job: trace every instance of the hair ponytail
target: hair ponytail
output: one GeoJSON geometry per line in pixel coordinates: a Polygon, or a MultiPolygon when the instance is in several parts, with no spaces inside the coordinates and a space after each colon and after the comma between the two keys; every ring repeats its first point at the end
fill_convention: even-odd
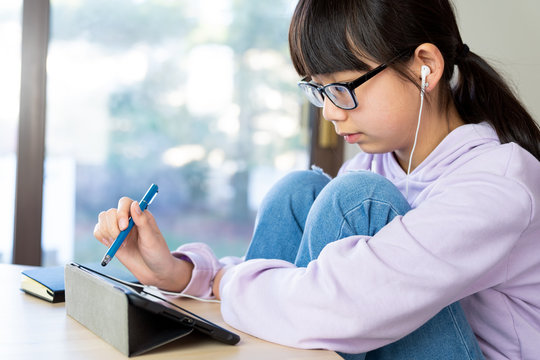
{"type": "Polygon", "coordinates": [[[459,78],[456,85],[451,90],[455,106],[463,120],[467,123],[477,123],[481,121],[488,121],[496,131],[501,143],[516,142],[540,161],[540,130],[537,124],[522,105],[504,79],[484,60],[479,56],[467,50],[463,56],[458,56],[456,60],[459,71],[459,78]]]}

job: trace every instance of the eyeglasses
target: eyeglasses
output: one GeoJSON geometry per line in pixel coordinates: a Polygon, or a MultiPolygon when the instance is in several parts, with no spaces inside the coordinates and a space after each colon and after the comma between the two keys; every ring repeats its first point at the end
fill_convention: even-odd
{"type": "Polygon", "coordinates": [[[385,69],[392,62],[409,52],[405,52],[400,54],[386,63],[384,63],[369,71],[365,74],[350,82],[340,82],[328,84],[324,86],[319,86],[310,82],[305,78],[297,84],[305,93],[309,101],[314,105],[322,108],[324,104],[324,99],[325,95],[335,106],[345,110],[351,110],[356,108],[358,104],[354,91],[355,89],[385,69]]]}

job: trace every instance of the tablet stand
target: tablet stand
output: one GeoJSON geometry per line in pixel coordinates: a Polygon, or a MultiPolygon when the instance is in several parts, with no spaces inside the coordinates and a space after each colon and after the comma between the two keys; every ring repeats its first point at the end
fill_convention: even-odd
{"type": "Polygon", "coordinates": [[[192,332],[193,328],[179,323],[163,316],[153,314],[130,304],[128,298],[122,290],[115,288],[113,284],[88,273],[78,267],[68,264],[65,269],[65,286],[66,308],[67,314],[127,356],[138,355],[182,337],[186,336],[192,332]]]}

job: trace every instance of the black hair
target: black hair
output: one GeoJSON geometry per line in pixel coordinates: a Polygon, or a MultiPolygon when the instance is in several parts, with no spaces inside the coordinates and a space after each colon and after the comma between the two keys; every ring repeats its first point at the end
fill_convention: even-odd
{"type": "Polygon", "coordinates": [[[409,54],[388,65],[415,84],[416,80],[406,70],[405,65],[420,44],[429,43],[436,45],[445,60],[445,68],[440,82],[441,108],[446,108],[453,102],[464,123],[477,123],[486,121],[492,125],[502,143],[516,142],[540,161],[540,129],[501,75],[484,60],[463,44],[452,5],[449,0],[300,0],[294,12],[289,31],[289,45],[292,61],[296,70],[302,77],[348,70],[364,71],[371,69],[363,60],[369,59],[381,64],[403,53],[409,54]],[[454,74],[454,64],[460,69],[455,85],[451,80],[454,74]]]}

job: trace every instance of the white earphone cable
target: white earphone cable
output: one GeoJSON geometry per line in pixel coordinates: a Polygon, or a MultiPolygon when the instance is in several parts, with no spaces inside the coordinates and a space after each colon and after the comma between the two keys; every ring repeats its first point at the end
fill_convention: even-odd
{"type": "Polygon", "coordinates": [[[425,88],[426,84],[423,84],[422,87],[420,97],[420,106],[418,118],[416,131],[412,150],[411,151],[408,166],[406,180],[406,196],[408,199],[409,191],[409,183],[408,179],[410,172],[412,161],[413,156],[417,143],[419,130],[421,122],[421,118],[423,107],[425,88]]]}

